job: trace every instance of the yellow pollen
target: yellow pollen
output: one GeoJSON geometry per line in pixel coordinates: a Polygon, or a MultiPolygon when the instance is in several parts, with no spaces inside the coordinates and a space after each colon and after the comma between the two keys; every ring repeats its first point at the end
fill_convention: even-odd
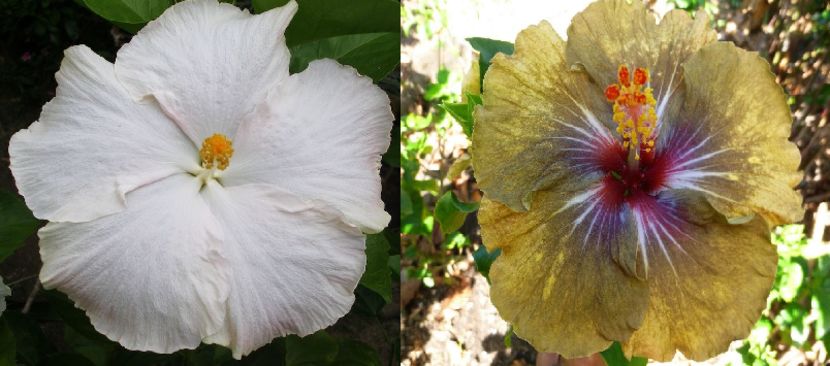
{"type": "Polygon", "coordinates": [[[217,133],[205,139],[199,152],[201,160],[202,166],[207,169],[217,168],[223,170],[227,168],[229,164],[229,161],[234,152],[231,141],[224,135],[217,133]]]}
{"type": "Polygon", "coordinates": [[[616,130],[622,138],[624,148],[632,148],[635,152],[635,158],[639,160],[640,150],[649,153],[653,150],[655,142],[655,131],[657,117],[655,111],[656,100],[654,99],[652,89],[648,87],[649,75],[648,68],[636,68],[632,76],[626,64],[618,67],[618,84],[610,84],[605,91],[605,95],[608,101],[613,103],[613,119],[617,126],[616,130]]]}

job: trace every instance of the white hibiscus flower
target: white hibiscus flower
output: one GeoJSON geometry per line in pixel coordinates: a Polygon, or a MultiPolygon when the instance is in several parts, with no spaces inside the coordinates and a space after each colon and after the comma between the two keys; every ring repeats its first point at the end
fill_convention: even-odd
{"type": "Polygon", "coordinates": [[[19,190],[36,216],[51,222],[39,232],[43,265],[40,278],[46,288],[56,288],[68,294],[86,312],[97,330],[130,349],[165,353],[198,346],[202,341],[230,347],[236,359],[282,335],[307,335],[331,324],[348,312],[354,300],[353,292],[365,268],[364,232],[379,232],[390,221],[380,199],[379,158],[389,145],[393,117],[387,96],[371,80],[332,60],[315,60],[301,73],[289,75],[289,54],[283,34],[297,8],[295,1],[257,16],[214,0],[192,0],[174,5],[119,50],[114,66],[84,46],[69,47],[57,76],[57,96],[45,105],[39,120],[13,136],[10,145],[11,166],[19,190]]]}

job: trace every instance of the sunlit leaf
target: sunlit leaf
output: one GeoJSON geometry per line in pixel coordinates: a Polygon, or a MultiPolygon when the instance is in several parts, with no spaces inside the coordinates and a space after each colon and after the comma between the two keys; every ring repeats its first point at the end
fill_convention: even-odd
{"type": "Polygon", "coordinates": [[[440,198],[436,204],[434,212],[435,218],[441,226],[441,231],[445,236],[459,229],[463,224],[468,214],[478,209],[479,203],[466,203],[459,201],[452,191],[448,191],[440,198]]]}
{"type": "Polygon", "coordinates": [[[780,281],[777,287],[779,293],[782,299],[787,302],[791,302],[796,299],[804,279],[804,271],[800,262],[796,260],[781,259],[779,263],[780,281]]]}
{"type": "Polygon", "coordinates": [[[480,76],[483,86],[483,80],[492,58],[498,53],[503,53],[510,56],[514,51],[514,45],[509,42],[477,37],[467,38],[467,40],[471,46],[480,53],[479,60],[480,76]]]}
{"type": "Polygon", "coordinates": [[[453,94],[449,84],[449,78],[450,74],[449,70],[443,68],[438,71],[436,78],[436,82],[428,85],[424,92],[424,99],[428,101],[433,101],[448,97],[453,94]]]}
{"type": "Polygon", "coordinates": [[[485,246],[481,245],[473,254],[473,256],[477,271],[483,275],[489,282],[489,271],[491,266],[493,262],[501,253],[501,249],[499,248],[491,252],[488,252],[485,246]]]}
{"type": "Polygon", "coordinates": [[[821,339],[830,335],[830,257],[825,256],[817,259],[813,273],[811,306],[817,310],[816,329],[816,338],[821,339]]]}
{"type": "Polygon", "coordinates": [[[626,358],[622,350],[621,346],[618,342],[614,342],[610,347],[601,353],[602,356],[608,366],[645,366],[648,360],[646,358],[638,357],[632,357],[631,361],[626,358]]]}

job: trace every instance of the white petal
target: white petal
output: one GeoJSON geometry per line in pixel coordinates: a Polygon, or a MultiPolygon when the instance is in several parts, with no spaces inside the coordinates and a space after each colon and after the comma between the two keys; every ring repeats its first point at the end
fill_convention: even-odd
{"type": "Polygon", "coordinates": [[[11,295],[11,289],[4,283],[3,282],[2,278],[0,278],[0,314],[1,314],[6,310],[7,306],[5,298],[11,295]]]}
{"type": "Polygon", "coordinates": [[[364,237],[357,229],[339,221],[337,212],[328,212],[289,193],[269,185],[257,184],[229,187],[221,187],[213,180],[204,191],[205,198],[222,225],[225,236],[223,251],[233,269],[225,324],[226,328],[204,341],[230,347],[236,359],[270,342],[273,338],[289,334],[307,335],[332,324],[348,312],[354,300],[353,292],[365,268],[364,237]]]}
{"type": "Polygon", "coordinates": [[[229,4],[208,0],[194,0],[179,3],[169,8],[157,19],[149,23],[118,51],[116,62],[116,72],[134,98],[142,98],[152,94],[161,104],[168,115],[175,120],[190,138],[199,146],[205,138],[215,133],[233,136],[242,119],[264,99],[267,91],[287,76],[290,57],[284,38],[284,31],[297,9],[297,5],[294,1],[259,15],[252,15],[229,4]]]}
{"type": "Polygon", "coordinates": [[[60,70],[55,76],[59,85],[54,99],[45,105],[39,121],[12,136],[9,149],[12,170],[19,190],[36,217],[53,221],[83,222],[123,210],[125,194],[137,187],[187,169],[198,168],[198,151],[178,127],[163,114],[157,103],[138,104],[131,99],[115,77],[113,66],[84,45],[67,48],[60,70]]]}
{"type": "Polygon", "coordinates": [[[305,71],[291,76],[268,96],[268,102],[257,109],[257,113],[243,123],[234,142],[235,153],[222,181],[228,186],[256,182],[273,184],[306,198],[324,201],[343,212],[348,222],[368,232],[378,232],[386,226],[390,218],[384,210],[380,197],[381,185],[379,174],[380,158],[389,146],[393,117],[387,96],[368,78],[360,76],[353,68],[340,65],[332,60],[319,60],[311,63],[305,71]]]}
{"type": "Polygon", "coordinates": [[[45,288],[56,288],[65,293],[81,308],[85,310],[93,325],[98,331],[129,349],[167,353],[186,348],[196,348],[203,338],[217,331],[222,325],[228,292],[228,266],[219,253],[222,231],[199,193],[200,182],[188,174],[177,174],[128,193],[125,211],[85,223],[51,223],[39,231],[42,263],[40,278],[45,288]]]}

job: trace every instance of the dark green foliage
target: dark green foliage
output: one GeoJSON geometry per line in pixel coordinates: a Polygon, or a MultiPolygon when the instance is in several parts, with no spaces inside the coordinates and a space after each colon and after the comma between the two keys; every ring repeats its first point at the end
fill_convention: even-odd
{"type": "Polygon", "coordinates": [[[25,240],[35,232],[40,223],[17,195],[9,192],[0,191],[0,261],[12,254],[25,240]]]}
{"type": "Polygon", "coordinates": [[[380,234],[367,235],[366,245],[367,267],[360,281],[360,284],[380,295],[386,303],[390,303],[392,294],[391,291],[392,280],[388,263],[389,253],[390,247],[389,243],[382,233],[380,234]]]}

